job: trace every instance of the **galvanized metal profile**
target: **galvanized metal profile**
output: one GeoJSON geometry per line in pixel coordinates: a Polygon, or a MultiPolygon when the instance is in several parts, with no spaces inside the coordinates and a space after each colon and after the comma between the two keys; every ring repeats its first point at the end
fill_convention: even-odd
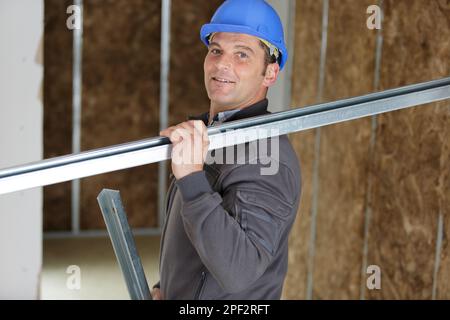
{"type": "Polygon", "coordinates": [[[438,221],[436,239],[435,257],[434,266],[433,276],[432,291],[432,300],[436,300],[438,296],[439,271],[441,263],[442,246],[444,229],[444,223],[442,210],[440,208],[438,216],[438,221]]]}
{"type": "MultiPolygon", "coordinates": [[[[365,199],[364,220],[363,246],[362,255],[361,275],[360,286],[360,300],[365,300],[366,290],[367,286],[366,282],[368,261],[369,245],[369,234],[372,212],[372,189],[373,183],[371,174],[369,174],[367,178],[367,182],[366,186],[367,190],[365,199]]],[[[377,30],[375,52],[374,82],[373,87],[374,91],[378,91],[380,86],[381,62],[383,43],[383,32],[382,34],[384,20],[383,15],[383,0],[378,0],[378,5],[381,9],[381,28],[377,30]]],[[[378,127],[377,119],[377,115],[373,115],[371,118],[371,130],[369,146],[369,172],[373,165],[375,150],[377,125],[378,127]]]]}
{"type": "MultiPolygon", "coordinates": [[[[450,98],[450,77],[442,79],[403,87],[352,98],[301,108],[235,121],[207,129],[210,140],[210,150],[270,137],[319,127],[419,105],[442,100],[450,98]],[[263,134],[254,135],[255,130],[263,134]]],[[[172,146],[169,139],[165,137],[152,138],[50,159],[0,170],[0,195],[20,190],[57,183],[94,175],[138,166],[170,159],[172,146]]]]}
{"type": "Polygon", "coordinates": [[[130,229],[120,196],[119,191],[103,189],[97,199],[103,215],[117,259],[123,273],[131,299],[136,300],[150,300],[152,299],[141,261],[130,229]]]}
{"type": "MultiPolygon", "coordinates": [[[[72,99],[72,153],[79,153],[81,150],[81,122],[82,100],[82,68],[83,34],[83,0],[75,0],[74,4],[78,9],[80,14],[77,18],[76,27],[73,31],[73,48],[72,99]]],[[[80,229],[80,210],[79,206],[80,200],[80,181],[76,179],[71,182],[71,224],[72,232],[75,234],[79,233],[80,229]]]]}
{"type": "MultiPolygon", "coordinates": [[[[169,83],[170,61],[170,22],[171,0],[162,0],[161,17],[161,57],[160,80],[160,131],[168,127],[169,94],[169,83]]],[[[159,163],[158,172],[158,226],[161,230],[165,214],[165,194],[167,190],[167,161],[163,161],[159,163]]]]}

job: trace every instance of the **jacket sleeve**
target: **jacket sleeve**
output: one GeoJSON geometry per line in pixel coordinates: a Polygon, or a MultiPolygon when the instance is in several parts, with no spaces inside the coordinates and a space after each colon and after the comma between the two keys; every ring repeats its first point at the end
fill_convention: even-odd
{"type": "Polygon", "coordinates": [[[298,201],[299,185],[298,177],[294,176],[289,168],[281,164],[277,174],[264,176],[260,174],[261,165],[253,164],[236,167],[222,179],[223,192],[219,193],[213,191],[207,179],[204,171],[191,174],[181,179],[176,182],[183,197],[183,207],[181,213],[185,230],[189,238],[204,264],[224,290],[230,293],[242,291],[261,276],[277,253],[278,243],[282,234],[289,231],[295,216],[295,202],[298,201]],[[227,207],[229,211],[225,210],[223,203],[228,203],[227,207]]]}

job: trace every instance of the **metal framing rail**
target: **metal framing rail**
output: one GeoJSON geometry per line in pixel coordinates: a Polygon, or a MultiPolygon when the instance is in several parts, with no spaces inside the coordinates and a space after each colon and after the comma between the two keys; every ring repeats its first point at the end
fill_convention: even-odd
{"type": "Polygon", "coordinates": [[[141,261],[133,237],[121,199],[120,192],[115,190],[103,189],[97,199],[109,233],[116,257],[122,271],[131,299],[136,300],[152,300],[151,296],[141,261]]]}
{"type": "MultiPolygon", "coordinates": [[[[450,77],[441,79],[337,101],[326,103],[235,121],[207,129],[210,140],[210,150],[247,142],[263,138],[291,133],[387,112],[397,110],[450,98],[450,77]],[[254,135],[255,129],[264,134],[254,135]]],[[[0,170],[0,194],[53,184],[94,175],[138,166],[170,159],[171,149],[171,144],[169,139],[165,137],[156,137],[128,143],[45,160],[33,163],[0,170]]]]}

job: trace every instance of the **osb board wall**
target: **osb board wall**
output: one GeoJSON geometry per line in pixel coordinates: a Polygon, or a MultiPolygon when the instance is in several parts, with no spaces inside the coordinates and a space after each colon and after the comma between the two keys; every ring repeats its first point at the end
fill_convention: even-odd
{"type": "MultiPolygon", "coordinates": [[[[315,160],[313,131],[291,136],[299,156],[303,172],[303,192],[299,215],[290,238],[289,270],[285,285],[284,297],[291,299],[346,299],[449,298],[448,280],[450,273],[447,235],[450,230],[449,215],[450,200],[449,193],[449,102],[447,101],[378,116],[376,131],[370,132],[370,119],[364,119],[322,128],[319,158],[315,160]],[[365,290],[366,275],[362,268],[364,259],[382,269],[382,290],[365,290]],[[312,167],[319,167],[317,220],[315,242],[311,242],[312,167]],[[439,214],[443,222],[442,246],[436,254],[437,230],[439,214]],[[373,155],[369,156],[370,138],[375,140],[373,155]],[[307,295],[308,279],[312,280],[312,295],[307,295]],[[364,256],[364,239],[368,239],[367,256],[364,256]],[[369,223],[368,233],[364,227],[367,218],[369,223]],[[367,188],[371,178],[371,189],[367,188]]],[[[380,90],[438,78],[449,75],[450,42],[449,9],[446,1],[383,1],[385,16],[382,33],[383,41],[380,80],[380,90]]],[[[331,0],[330,4],[324,92],[324,101],[367,93],[374,89],[375,32],[365,28],[365,10],[371,2],[331,0]]],[[[320,41],[322,10],[322,2],[307,1],[297,4],[295,69],[293,83],[293,104],[299,106],[309,104],[319,88],[307,83],[307,79],[312,75],[311,82],[317,83],[319,48],[310,41],[320,41]]]]}
{"type": "MultiPolygon", "coordinates": [[[[159,129],[160,34],[161,1],[127,0],[94,1],[86,0],[84,6],[83,90],[82,133],[82,151],[158,135],[159,129]]],[[[203,61],[206,49],[199,39],[199,27],[209,20],[221,1],[186,1],[172,0],[171,23],[170,98],[169,124],[174,124],[185,120],[188,115],[208,111],[209,105],[203,83],[203,61]]],[[[54,70],[53,78],[46,77],[45,92],[53,94],[46,104],[46,125],[50,128],[46,131],[45,140],[53,143],[46,148],[55,155],[71,153],[71,74],[72,35],[65,26],[67,5],[56,1],[46,1],[46,16],[56,21],[51,24],[46,23],[46,69],[54,70]]],[[[134,227],[154,227],[157,222],[157,164],[81,179],[81,229],[104,229],[104,224],[95,198],[102,188],[120,189],[130,223],[134,227]]],[[[46,230],[70,230],[70,183],[45,188],[45,211],[44,218],[46,230]]]]}

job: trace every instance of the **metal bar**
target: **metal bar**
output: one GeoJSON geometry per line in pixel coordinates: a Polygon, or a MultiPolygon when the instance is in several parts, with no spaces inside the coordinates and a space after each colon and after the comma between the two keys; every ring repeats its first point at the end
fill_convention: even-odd
{"type": "Polygon", "coordinates": [[[100,193],[97,199],[102,212],[115,253],[125,279],[131,299],[136,300],[152,300],[148,285],[142,265],[124,209],[121,200],[119,191],[104,189],[100,193]]]}
{"type": "MultiPolygon", "coordinates": [[[[171,0],[162,0],[161,29],[161,58],[160,91],[160,131],[168,127],[169,94],[169,82],[170,60],[170,20],[171,0]]],[[[160,161],[158,169],[158,227],[162,227],[165,214],[164,202],[167,189],[167,161],[160,161]]]]}
{"type": "MultiPolygon", "coordinates": [[[[442,79],[408,86],[332,102],[239,120],[208,128],[208,133],[210,140],[210,150],[265,138],[314,128],[414,106],[442,100],[450,98],[450,77],[442,79]],[[254,136],[255,129],[261,134],[254,136]]],[[[138,166],[170,159],[171,151],[171,142],[167,137],[157,137],[128,143],[45,160],[33,163],[0,170],[0,194],[42,186],[94,175],[138,166]]]]}
{"type": "MultiPolygon", "coordinates": [[[[79,8],[80,12],[79,21],[77,21],[77,27],[73,31],[73,64],[72,87],[72,153],[78,153],[81,151],[81,115],[82,103],[81,99],[82,95],[82,48],[83,44],[82,40],[83,34],[83,0],[74,0],[74,4],[79,8]]],[[[80,182],[78,179],[72,180],[71,193],[71,227],[74,234],[78,233],[80,228],[79,216],[80,182]]]]}

